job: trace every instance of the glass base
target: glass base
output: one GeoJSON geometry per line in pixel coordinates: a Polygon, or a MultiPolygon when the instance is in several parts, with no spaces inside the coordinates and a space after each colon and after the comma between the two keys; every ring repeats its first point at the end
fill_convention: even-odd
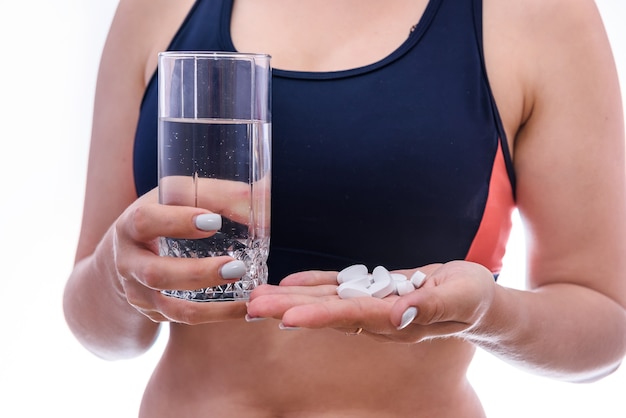
{"type": "Polygon", "coordinates": [[[230,238],[225,234],[219,232],[211,237],[197,240],[177,239],[162,237],[159,244],[160,255],[165,256],[185,258],[197,258],[227,255],[242,261],[246,264],[247,273],[238,281],[217,286],[193,290],[163,290],[162,294],[181,299],[198,302],[225,301],[245,301],[249,300],[250,293],[259,285],[266,282],[268,273],[266,262],[269,245],[269,239],[246,241],[242,242],[236,239],[230,238]]]}
{"type": "Polygon", "coordinates": [[[194,290],[163,290],[161,293],[168,296],[195,302],[207,302],[238,301],[248,301],[251,291],[259,284],[254,281],[240,281],[238,282],[212,287],[194,290]]]}

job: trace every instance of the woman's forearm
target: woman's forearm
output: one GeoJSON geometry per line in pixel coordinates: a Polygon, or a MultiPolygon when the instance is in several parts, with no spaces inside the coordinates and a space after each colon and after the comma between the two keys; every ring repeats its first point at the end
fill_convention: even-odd
{"type": "Polygon", "coordinates": [[[534,291],[521,291],[498,286],[492,307],[475,327],[465,332],[463,336],[488,351],[510,363],[534,373],[568,381],[579,382],[591,381],[606,376],[618,367],[626,352],[626,312],[622,306],[605,295],[585,287],[562,283],[544,286],[534,291]]]}
{"type": "Polygon", "coordinates": [[[93,254],[77,262],[65,288],[63,303],[66,320],[71,330],[79,341],[89,350],[99,357],[112,360],[133,357],[143,353],[154,343],[159,331],[159,324],[150,320],[130,305],[124,296],[113,265],[112,246],[113,234],[110,230],[93,254]]]}

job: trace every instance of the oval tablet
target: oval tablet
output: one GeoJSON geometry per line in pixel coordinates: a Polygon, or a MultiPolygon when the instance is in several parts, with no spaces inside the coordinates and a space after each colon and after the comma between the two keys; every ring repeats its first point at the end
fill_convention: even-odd
{"type": "Polygon", "coordinates": [[[368,290],[371,296],[378,298],[383,298],[393,293],[396,287],[391,275],[387,269],[381,266],[377,266],[372,273],[373,281],[368,290]]]}
{"type": "Polygon", "coordinates": [[[341,285],[337,287],[337,292],[338,296],[342,299],[346,299],[362,297],[371,297],[371,295],[366,287],[352,285],[352,281],[341,285]]]}
{"type": "Polygon", "coordinates": [[[368,270],[366,266],[361,264],[356,264],[358,265],[353,265],[345,268],[339,272],[337,276],[337,280],[339,284],[349,281],[357,279],[368,275],[368,270]]]}
{"type": "Polygon", "coordinates": [[[392,279],[395,281],[407,281],[407,277],[403,274],[399,273],[391,273],[392,279]]]}

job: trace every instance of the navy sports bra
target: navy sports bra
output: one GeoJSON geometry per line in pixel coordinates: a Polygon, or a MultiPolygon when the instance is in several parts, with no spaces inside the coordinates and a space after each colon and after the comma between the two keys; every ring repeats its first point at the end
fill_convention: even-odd
{"type": "MultiPolygon", "coordinates": [[[[339,269],[360,262],[372,269],[379,264],[391,269],[411,268],[430,263],[462,259],[479,262],[498,274],[510,228],[514,197],[513,171],[505,137],[485,73],[482,49],[482,4],[480,0],[430,0],[422,17],[403,44],[381,61],[359,68],[333,72],[304,72],[273,70],[273,112],[272,222],[269,264],[270,282],[275,284],[288,273],[311,269],[339,269]]],[[[198,0],[167,49],[235,51],[230,35],[231,0],[198,0]]],[[[146,90],[137,127],[134,154],[134,171],[137,194],[142,194],[157,186],[157,84],[154,76],[146,90]]]]}

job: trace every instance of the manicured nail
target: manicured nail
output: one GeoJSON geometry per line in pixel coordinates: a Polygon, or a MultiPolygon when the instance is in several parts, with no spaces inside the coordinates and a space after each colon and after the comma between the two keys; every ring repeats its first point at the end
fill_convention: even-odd
{"type": "Polygon", "coordinates": [[[220,276],[224,279],[233,279],[240,278],[244,276],[246,272],[246,266],[244,262],[239,260],[234,260],[225,264],[220,268],[219,272],[220,276]]]}
{"type": "Polygon", "coordinates": [[[402,316],[400,325],[397,328],[397,330],[401,330],[407,327],[414,320],[417,315],[417,308],[413,307],[409,307],[403,314],[402,316]]]}
{"type": "Polygon", "coordinates": [[[206,213],[208,214],[202,214],[195,217],[195,226],[199,229],[205,231],[216,231],[222,228],[222,217],[218,214],[206,213]]]}
{"type": "Polygon", "coordinates": [[[284,325],[281,321],[281,323],[279,323],[279,329],[284,330],[296,330],[300,329],[300,327],[288,326],[284,325]]]}
{"type": "Polygon", "coordinates": [[[267,319],[264,317],[253,317],[247,314],[246,314],[244,318],[246,322],[254,322],[261,321],[267,319]]]}

